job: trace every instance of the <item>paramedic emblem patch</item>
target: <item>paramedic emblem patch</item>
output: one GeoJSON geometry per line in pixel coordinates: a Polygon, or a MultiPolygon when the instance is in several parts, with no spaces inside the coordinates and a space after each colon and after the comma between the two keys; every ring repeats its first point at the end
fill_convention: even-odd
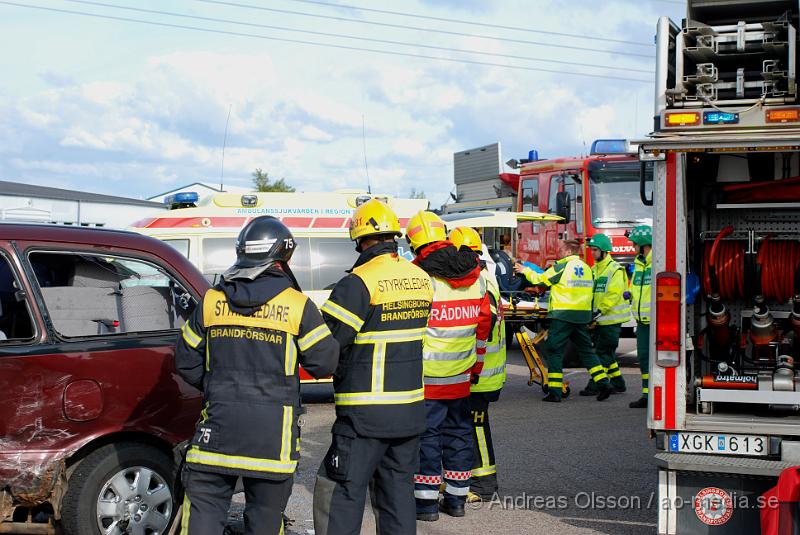
{"type": "Polygon", "coordinates": [[[722,489],[714,487],[708,487],[699,491],[694,500],[694,506],[695,512],[699,520],[707,525],[714,526],[719,526],[727,523],[733,513],[733,504],[732,499],[729,493],[722,489]]]}

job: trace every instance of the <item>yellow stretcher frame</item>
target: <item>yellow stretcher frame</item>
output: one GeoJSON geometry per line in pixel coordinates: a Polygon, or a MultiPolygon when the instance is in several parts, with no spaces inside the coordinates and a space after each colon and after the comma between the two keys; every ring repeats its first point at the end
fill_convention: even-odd
{"type": "MultiPolygon", "coordinates": [[[[548,373],[546,364],[537,351],[535,345],[539,343],[545,339],[547,335],[547,330],[542,330],[534,336],[533,340],[531,340],[529,333],[534,334],[525,327],[521,327],[515,335],[523,353],[524,358],[530,372],[530,376],[528,380],[528,385],[531,386],[537,384],[541,386],[543,392],[547,394],[549,389],[548,384],[548,373]]],[[[562,398],[568,398],[570,394],[569,380],[564,380],[562,386],[562,398]]]]}

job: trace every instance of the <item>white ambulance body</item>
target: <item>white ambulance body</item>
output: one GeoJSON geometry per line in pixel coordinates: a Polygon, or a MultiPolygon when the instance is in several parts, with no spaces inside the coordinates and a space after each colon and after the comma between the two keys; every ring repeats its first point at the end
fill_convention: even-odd
{"type": "MultiPolygon", "coordinates": [[[[428,201],[423,199],[398,199],[383,195],[372,195],[359,191],[326,193],[281,193],[217,194],[208,198],[200,206],[172,209],[157,217],[148,218],[134,223],[132,230],[163,240],[184,254],[213,283],[235,260],[235,240],[241,228],[252,218],[264,215],[276,216],[291,229],[298,245],[290,263],[291,268],[304,292],[321,306],[333,286],[352,266],[358,255],[349,236],[350,219],[358,204],[373,196],[386,201],[397,213],[404,231],[407,220],[417,212],[428,208],[428,201]]],[[[413,258],[405,243],[401,239],[401,253],[408,258],[413,258]]],[[[178,205],[190,198],[165,199],[178,205]]]]}

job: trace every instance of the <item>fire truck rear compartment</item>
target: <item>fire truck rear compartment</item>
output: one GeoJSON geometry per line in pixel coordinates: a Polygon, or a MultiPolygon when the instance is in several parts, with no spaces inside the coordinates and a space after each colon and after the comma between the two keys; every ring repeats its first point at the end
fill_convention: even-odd
{"type": "Polygon", "coordinates": [[[800,435],[800,410],[800,369],[795,369],[795,362],[800,362],[800,178],[800,152],[726,152],[722,153],[688,153],[684,154],[687,192],[687,270],[700,276],[700,294],[693,305],[687,305],[687,326],[694,349],[687,351],[687,416],[725,422],[727,414],[740,423],[745,416],[772,420],[789,435],[800,435]]]}

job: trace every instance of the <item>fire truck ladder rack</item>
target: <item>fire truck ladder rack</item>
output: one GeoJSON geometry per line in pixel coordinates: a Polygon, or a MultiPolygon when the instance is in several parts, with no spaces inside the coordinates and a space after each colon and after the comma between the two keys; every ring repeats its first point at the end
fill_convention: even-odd
{"type": "Polygon", "coordinates": [[[697,107],[705,105],[748,104],[762,103],[768,99],[774,104],[793,103],[797,97],[795,64],[796,56],[796,29],[790,24],[787,16],[783,15],[772,22],[754,23],[739,22],[735,24],[713,26],[690,20],[686,20],[680,33],[676,38],[676,53],[681,57],[677,63],[676,86],[670,93],[674,107],[697,107]],[[694,72],[688,71],[693,66],[694,72]]]}

